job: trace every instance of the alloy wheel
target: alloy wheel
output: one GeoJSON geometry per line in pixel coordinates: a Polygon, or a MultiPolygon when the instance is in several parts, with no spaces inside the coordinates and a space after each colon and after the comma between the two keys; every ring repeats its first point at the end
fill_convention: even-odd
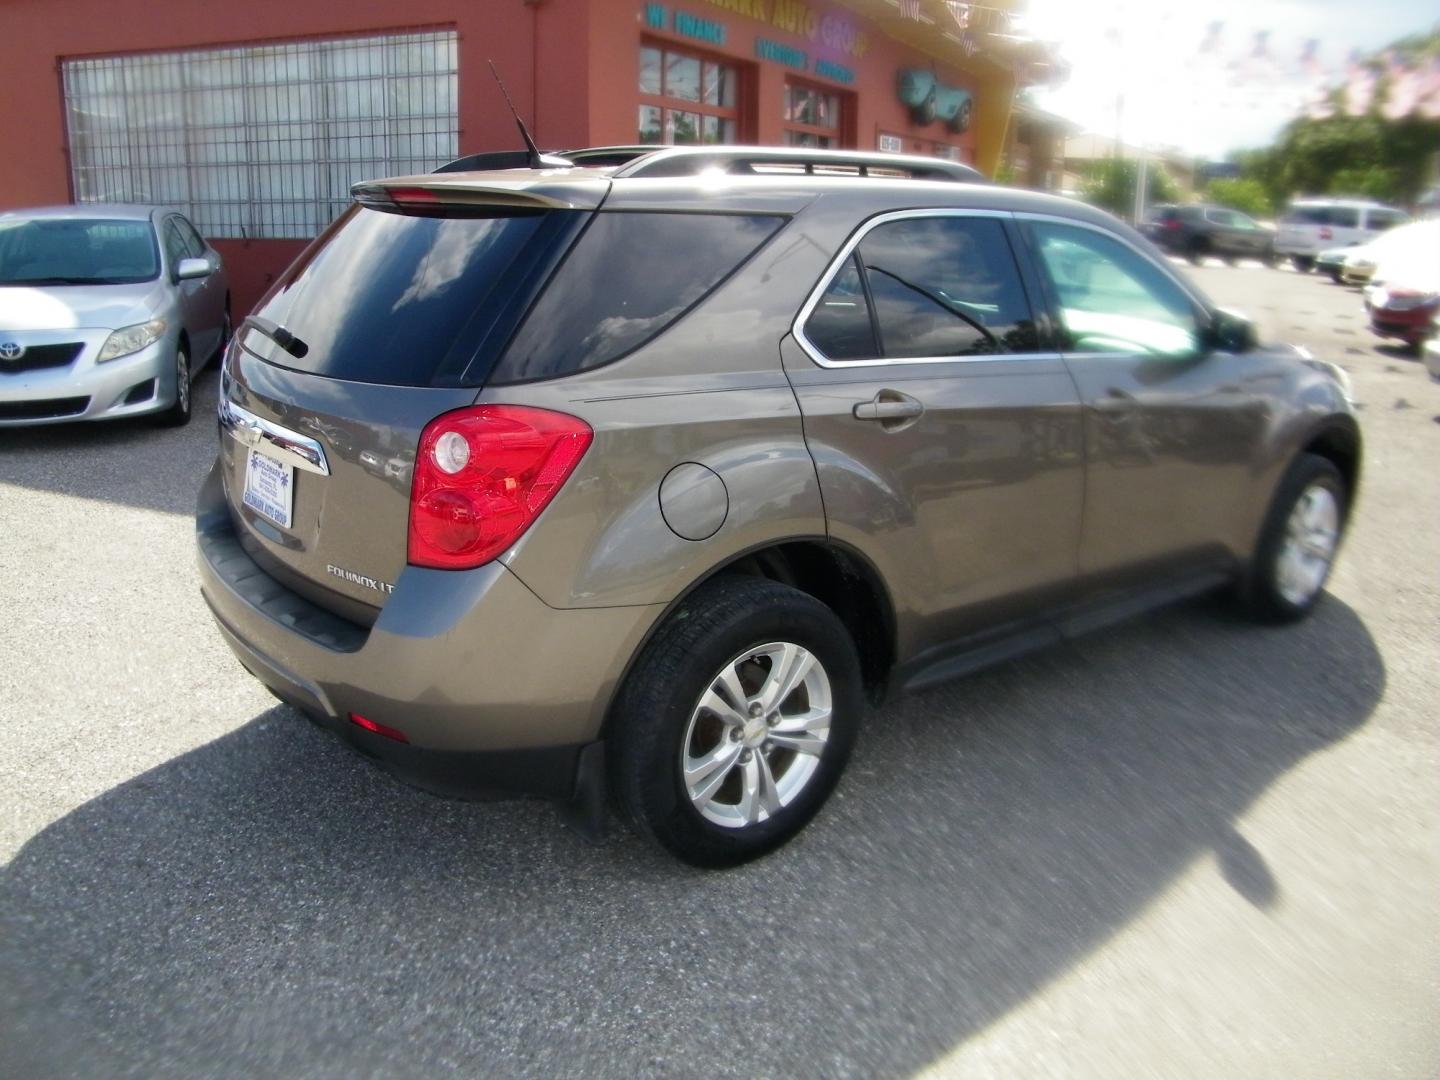
{"type": "Polygon", "coordinates": [[[714,676],[692,712],[681,748],[682,783],[693,806],[709,823],[737,829],[768,821],[796,799],[815,776],[829,738],[833,706],[830,679],[815,654],[793,642],[774,642],[750,649],[732,659],[714,676]]]}

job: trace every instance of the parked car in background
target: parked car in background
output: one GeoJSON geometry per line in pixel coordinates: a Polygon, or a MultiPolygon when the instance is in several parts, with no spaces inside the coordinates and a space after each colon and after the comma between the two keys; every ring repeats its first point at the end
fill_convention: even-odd
{"type": "Polygon", "coordinates": [[[1342,272],[1347,257],[1355,248],[1342,247],[1327,249],[1316,256],[1313,269],[1329,277],[1337,284],[1343,283],[1342,272]]]}
{"type": "Polygon", "coordinates": [[[462,171],[357,184],[356,201],[279,280],[228,349],[222,374],[218,457],[198,499],[200,587],[238,660],[277,695],[413,782],[452,794],[500,789],[550,796],[595,823],[608,795],[639,832],[693,864],[727,866],[775,849],[817,813],[841,775],[870,697],[931,684],[1178,597],[1232,584],[1250,614],[1273,622],[1303,618],[1321,598],[1359,478],[1360,436],[1341,370],[1290,347],[1260,345],[1248,320],[1216,307],[1129,227],[1082,203],[983,183],[968,167],[919,157],[775,148],[672,147],[613,166],[462,171]]]}
{"type": "Polygon", "coordinates": [[[199,369],[223,348],[230,334],[230,295],[220,255],[206,243],[184,215],[172,209],[114,204],[90,204],[0,212],[0,426],[152,415],[164,424],[183,424],[190,418],[190,383],[199,369]]]}
{"type": "Polygon", "coordinates": [[[1274,249],[1278,257],[1288,257],[1298,271],[1309,272],[1323,251],[1361,244],[1409,220],[1404,211],[1367,200],[1343,199],[1301,199],[1291,203],[1279,223],[1274,249]]]}
{"type": "Polygon", "coordinates": [[[1197,262],[1210,255],[1228,262],[1236,258],[1256,258],[1268,264],[1274,260],[1274,233],[1242,213],[1227,208],[1200,204],[1190,205],[1173,205],[1163,204],[1153,208],[1140,230],[1162,249],[1197,262]]]}
{"type": "Polygon", "coordinates": [[[1375,267],[1365,292],[1365,303],[1372,331],[1383,337],[1398,338],[1417,350],[1434,332],[1433,320],[1440,309],[1440,219],[1429,219],[1397,229],[1372,246],[1375,267]]]}

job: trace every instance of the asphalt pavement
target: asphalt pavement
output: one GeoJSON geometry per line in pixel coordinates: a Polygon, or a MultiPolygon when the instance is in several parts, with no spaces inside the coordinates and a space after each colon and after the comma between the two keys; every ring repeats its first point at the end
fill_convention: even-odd
{"type": "Polygon", "coordinates": [[[1367,440],[1362,495],[1330,595],[1307,623],[1286,630],[1249,626],[1217,598],[1202,599],[903,700],[873,713],[837,797],[795,844],[728,874],[685,870],[619,830],[593,845],[567,831],[547,804],[446,802],[402,787],[267,696],[225,649],[198,594],[189,512],[214,450],[214,372],[199,381],[196,422],[176,432],[136,424],[0,430],[0,1077],[874,1077],[1433,1077],[1440,1074],[1440,707],[1440,393],[1418,361],[1369,337],[1356,291],[1286,270],[1212,265],[1190,271],[1210,294],[1255,316],[1265,336],[1300,342],[1351,371],[1367,440]]]}

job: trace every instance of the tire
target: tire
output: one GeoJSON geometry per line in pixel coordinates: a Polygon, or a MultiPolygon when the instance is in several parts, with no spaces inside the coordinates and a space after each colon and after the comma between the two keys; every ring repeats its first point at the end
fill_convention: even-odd
{"type": "Polygon", "coordinates": [[[636,662],[618,695],[606,736],[610,789],[617,809],[635,830],[688,864],[712,868],[734,866],[770,852],[792,838],[816,814],[834,788],[851,752],[863,709],[858,656],[849,633],[831,609],[804,592],[764,579],[725,575],[701,586],[668,617],[636,662]],[[803,679],[777,701],[787,664],[806,659],[813,660],[803,679]],[[828,700],[828,728],[799,717],[824,710],[828,700]],[[806,750],[777,745],[791,738],[806,750]],[[685,761],[696,766],[687,785],[685,761]]]}
{"type": "Polygon", "coordinates": [[[1193,264],[1198,266],[1210,252],[1210,245],[1202,239],[1197,239],[1190,242],[1186,249],[1186,257],[1193,264]]]}
{"type": "Polygon", "coordinates": [[[968,128],[970,124],[972,103],[966,100],[957,110],[955,114],[947,121],[947,126],[950,131],[957,135],[963,134],[968,128]]]}
{"type": "Polygon", "coordinates": [[[1296,255],[1291,257],[1291,262],[1295,270],[1301,273],[1309,273],[1313,267],[1314,263],[1313,257],[1296,255]]]}
{"type": "Polygon", "coordinates": [[[226,296],[224,314],[220,338],[219,342],[214,353],[214,359],[221,360],[234,334],[230,298],[226,296]]]}
{"type": "Polygon", "coordinates": [[[191,417],[191,378],[192,374],[187,346],[183,343],[177,345],[175,366],[176,386],[176,400],[170,407],[156,415],[155,420],[158,426],[177,427],[187,424],[191,417]]]}
{"type": "Polygon", "coordinates": [[[1338,285],[1343,285],[1344,281],[1340,270],[1336,269],[1328,271],[1328,276],[1331,278],[1332,282],[1338,285]]]}
{"type": "Polygon", "coordinates": [[[914,109],[913,118],[919,126],[927,126],[934,122],[937,116],[937,103],[935,90],[932,88],[925,100],[914,109]]]}
{"type": "Polygon", "coordinates": [[[1282,478],[1263,527],[1254,559],[1242,587],[1242,601],[1249,614],[1258,621],[1274,623],[1293,622],[1307,615],[1320,600],[1342,538],[1349,495],[1339,470],[1326,458],[1307,453],[1299,456],[1282,478]]]}

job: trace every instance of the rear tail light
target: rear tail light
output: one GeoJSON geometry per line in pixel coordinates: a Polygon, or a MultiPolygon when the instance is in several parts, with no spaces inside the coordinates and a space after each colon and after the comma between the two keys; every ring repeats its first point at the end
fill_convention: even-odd
{"type": "Polygon", "coordinates": [[[1331,228],[1327,226],[1319,228],[1319,239],[1323,241],[1327,241],[1331,240],[1333,236],[1333,232],[1331,228]]]}
{"type": "Polygon", "coordinates": [[[1167,230],[1172,231],[1179,230],[1182,226],[1182,222],[1178,219],[1172,218],[1164,221],[1164,228],[1167,230]]]}
{"type": "Polygon", "coordinates": [[[526,531],[570,475],[592,442],[593,432],[583,421],[565,414],[523,406],[481,405],[446,413],[428,424],[421,435],[412,485],[407,559],[411,565],[445,569],[471,569],[497,557],[526,531]]]}

